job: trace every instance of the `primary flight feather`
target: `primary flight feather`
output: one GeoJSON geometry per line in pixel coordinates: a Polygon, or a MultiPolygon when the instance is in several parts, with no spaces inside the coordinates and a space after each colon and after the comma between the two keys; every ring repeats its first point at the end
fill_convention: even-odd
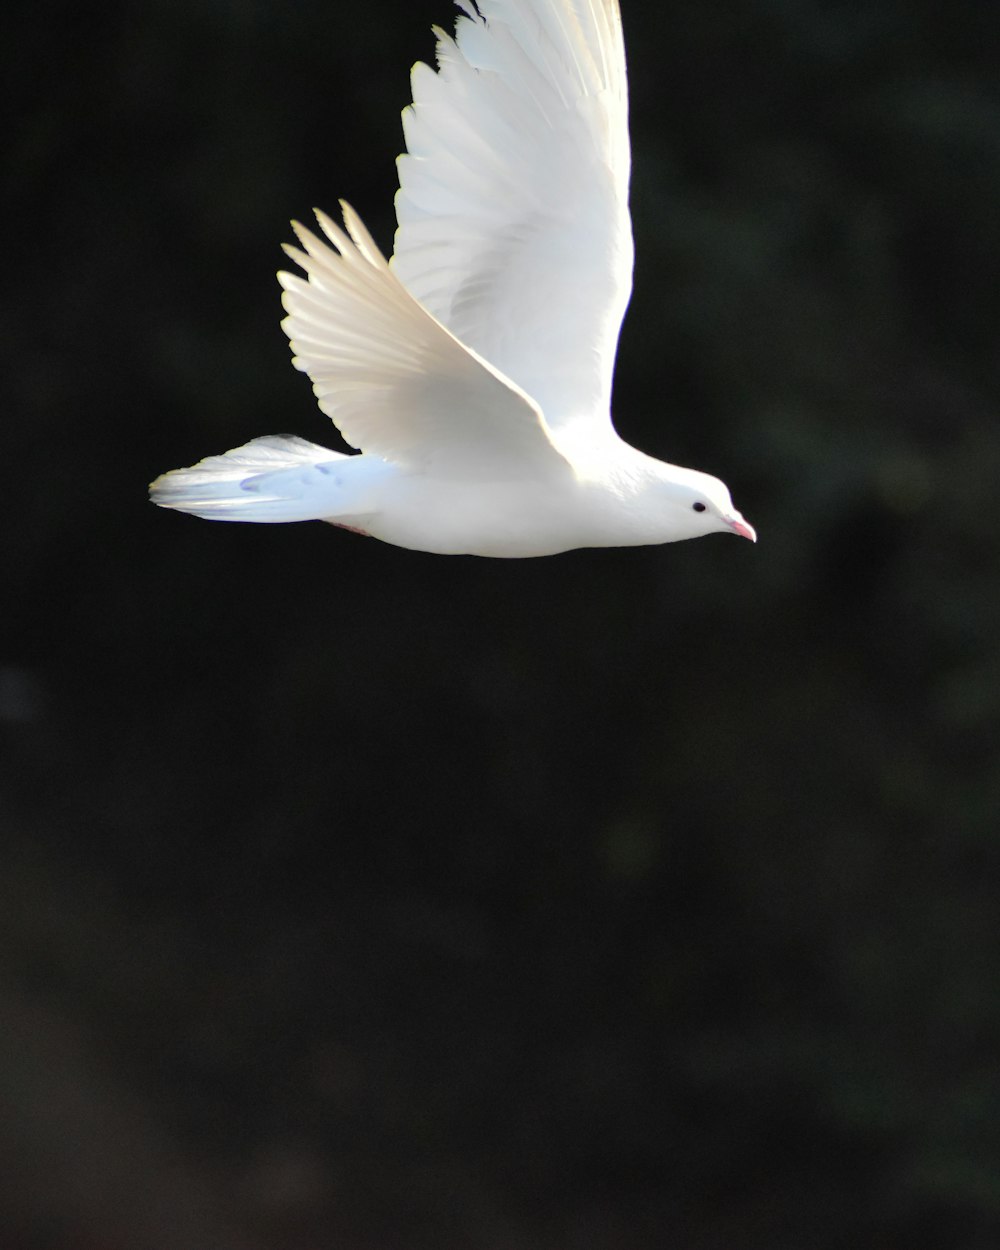
{"type": "Polygon", "coordinates": [[[323,237],[293,222],[300,246],[284,249],[304,274],[279,273],[294,366],[309,375],[320,406],[359,454],[345,455],[292,436],[267,436],[156,479],[150,490],[155,504],[212,519],[263,522],[321,519],[410,549],[507,557],[542,556],[575,548],[663,543],[723,530],[756,539],[719,479],[653,459],[622,442],[611,425],[610,406],[614,356],[631,285],[633,249],[628,203],[630,160],[625,59],[618,0],[460,0],[454,36],[437,29],[437,70],[418,62],[412,73],[413,104],[403,112],[406,151],[400,158],[395,253],[388,263],[351,207],[342,204],[345,231],[323,213],[315,214],[323,237]]]}

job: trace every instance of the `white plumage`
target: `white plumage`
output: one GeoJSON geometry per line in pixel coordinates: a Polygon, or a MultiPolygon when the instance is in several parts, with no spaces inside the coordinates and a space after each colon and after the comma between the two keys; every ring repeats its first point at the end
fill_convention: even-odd
{"type": "Polygon", "coordinates": [[[615,349],[631,286],[633,247],[627,200],[630,162],[624,49],[617,0],[461,0],[454,38],[437,29],[437,72],[419,63],[412,72],[413,104],[403,113],[407,152],[400,157],[395,252],[388,264],[353,211],[343,204],[346,232],[317,211],[325,240],[295,224],[301,248],[285,248],[306,276],[279,274],[294,365],[309,375],[320,406],[360,455],[346,456],[296,438],[270,436],[161,477],[150,488],[154,503],[212,519],[272,522],[322,518],[408,548],[506,557],[544,555],[579,547],[668,542],[722,529],[755,538],[718,479],[655,460],[624,444],[611,426],[610,403],[615,349]]]}

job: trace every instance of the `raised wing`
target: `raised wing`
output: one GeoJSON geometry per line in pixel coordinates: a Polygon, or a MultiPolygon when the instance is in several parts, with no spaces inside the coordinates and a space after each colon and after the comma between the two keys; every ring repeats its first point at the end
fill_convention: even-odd
{"type": "Polygon", "coordinates": [[[291,342],[295,366],[309,375],[321,409],[331,417],[349,444],[402,467],[468,478],[545,477],[567,471],[567,464],[550,442],[548,429],[536,403],[452,335],[404,289],[353,210],[342,205],[350,238],[324,214],[317,212],[318,223],[337,251],[302,226],[294,227],[304,250],[286,246],[286,252],[307,272],[308,280],[290,273],[279,274],[287,316],[282,324],[291,342]]]}
{"type": "Polygon", "coordinates": [[[437,71],[418,63],[412,73],[413,105],[403,113],[407,153],[399,158],[398,226],[392,268],[410,292],[460,339],[538,402],[555,432],[572,422],[601,422],[606,433],[616,341],[631,289],[633,246],[627,202],[630,165],[624,48],[617,0],[478,0],[478,6],[457,0],[465,15],[457,19],[455,39],[437,29],[437,71]]]}

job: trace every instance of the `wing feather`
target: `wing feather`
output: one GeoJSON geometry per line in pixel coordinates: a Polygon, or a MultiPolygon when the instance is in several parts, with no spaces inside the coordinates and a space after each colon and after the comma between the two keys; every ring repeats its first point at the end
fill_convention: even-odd
{"type": "Polygon", "coordinates": [[[460,342],[403,288],[353,209],[343,204],[346,233],[324,213],[316,212],[320,227],[334,248],[302,225],[294,225],[301,247],[285,246],[286,253],[305,271],[306,278],[288,272],[279,273],[286,316],[282,324],[292,345],[294,366],[309,375],[321,409],[330,416],[350,444],[397,465],[465,478],[544,477],[567,471],[566,463],[553,446],[539,407],[522,390],[460,342]]]}
{"type": "Polygon", "coordinates": [[[607,426],[614,356],[631,285],[633,246],[627,202],[630,164],[624,48],[617,0],[479,0],[478,6],[462,2],[454,37],[437,30],[437,71],[418,63],[412,73],[413,104],[404,113],[406,152],[399,159],[398,225],[392,267],[405,286],[442,324],[539,403],[555,433],[575,422],[607,426]]]}

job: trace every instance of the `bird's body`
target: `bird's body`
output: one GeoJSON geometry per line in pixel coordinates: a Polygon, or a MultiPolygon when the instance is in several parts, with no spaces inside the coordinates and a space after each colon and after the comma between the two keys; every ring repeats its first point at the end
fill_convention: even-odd
{"type": "Polygon", "coordinates": [[[156,504],[213,519],[271,522],[321,519],[406,548],[438,553],[512,557],[549,555],[575,548],[664,543],[718,530],[755,537],[717,478],[655,460],[622,442],[610,422],[611,381],[618,334],[631,288],[632,238],[627,204],[629,164],[625,62],[617,0],[481,0],[477,8],[462,1],[454,39],[438,31],[438,72],[418,63],[413,72],[413,105],[403,116],[408,152],[400,158],[395,256],[387,263],[352,209],[343,205],[346,234],[321,212],[316,214],[326,241],[296,224],[301,249],[285,248],[307,275],[279,274],[295,366],[310,375],[320,406],[362,455],[343,455],[293,437],[271,435],[157,479],[151,490],[156,504]]]}

